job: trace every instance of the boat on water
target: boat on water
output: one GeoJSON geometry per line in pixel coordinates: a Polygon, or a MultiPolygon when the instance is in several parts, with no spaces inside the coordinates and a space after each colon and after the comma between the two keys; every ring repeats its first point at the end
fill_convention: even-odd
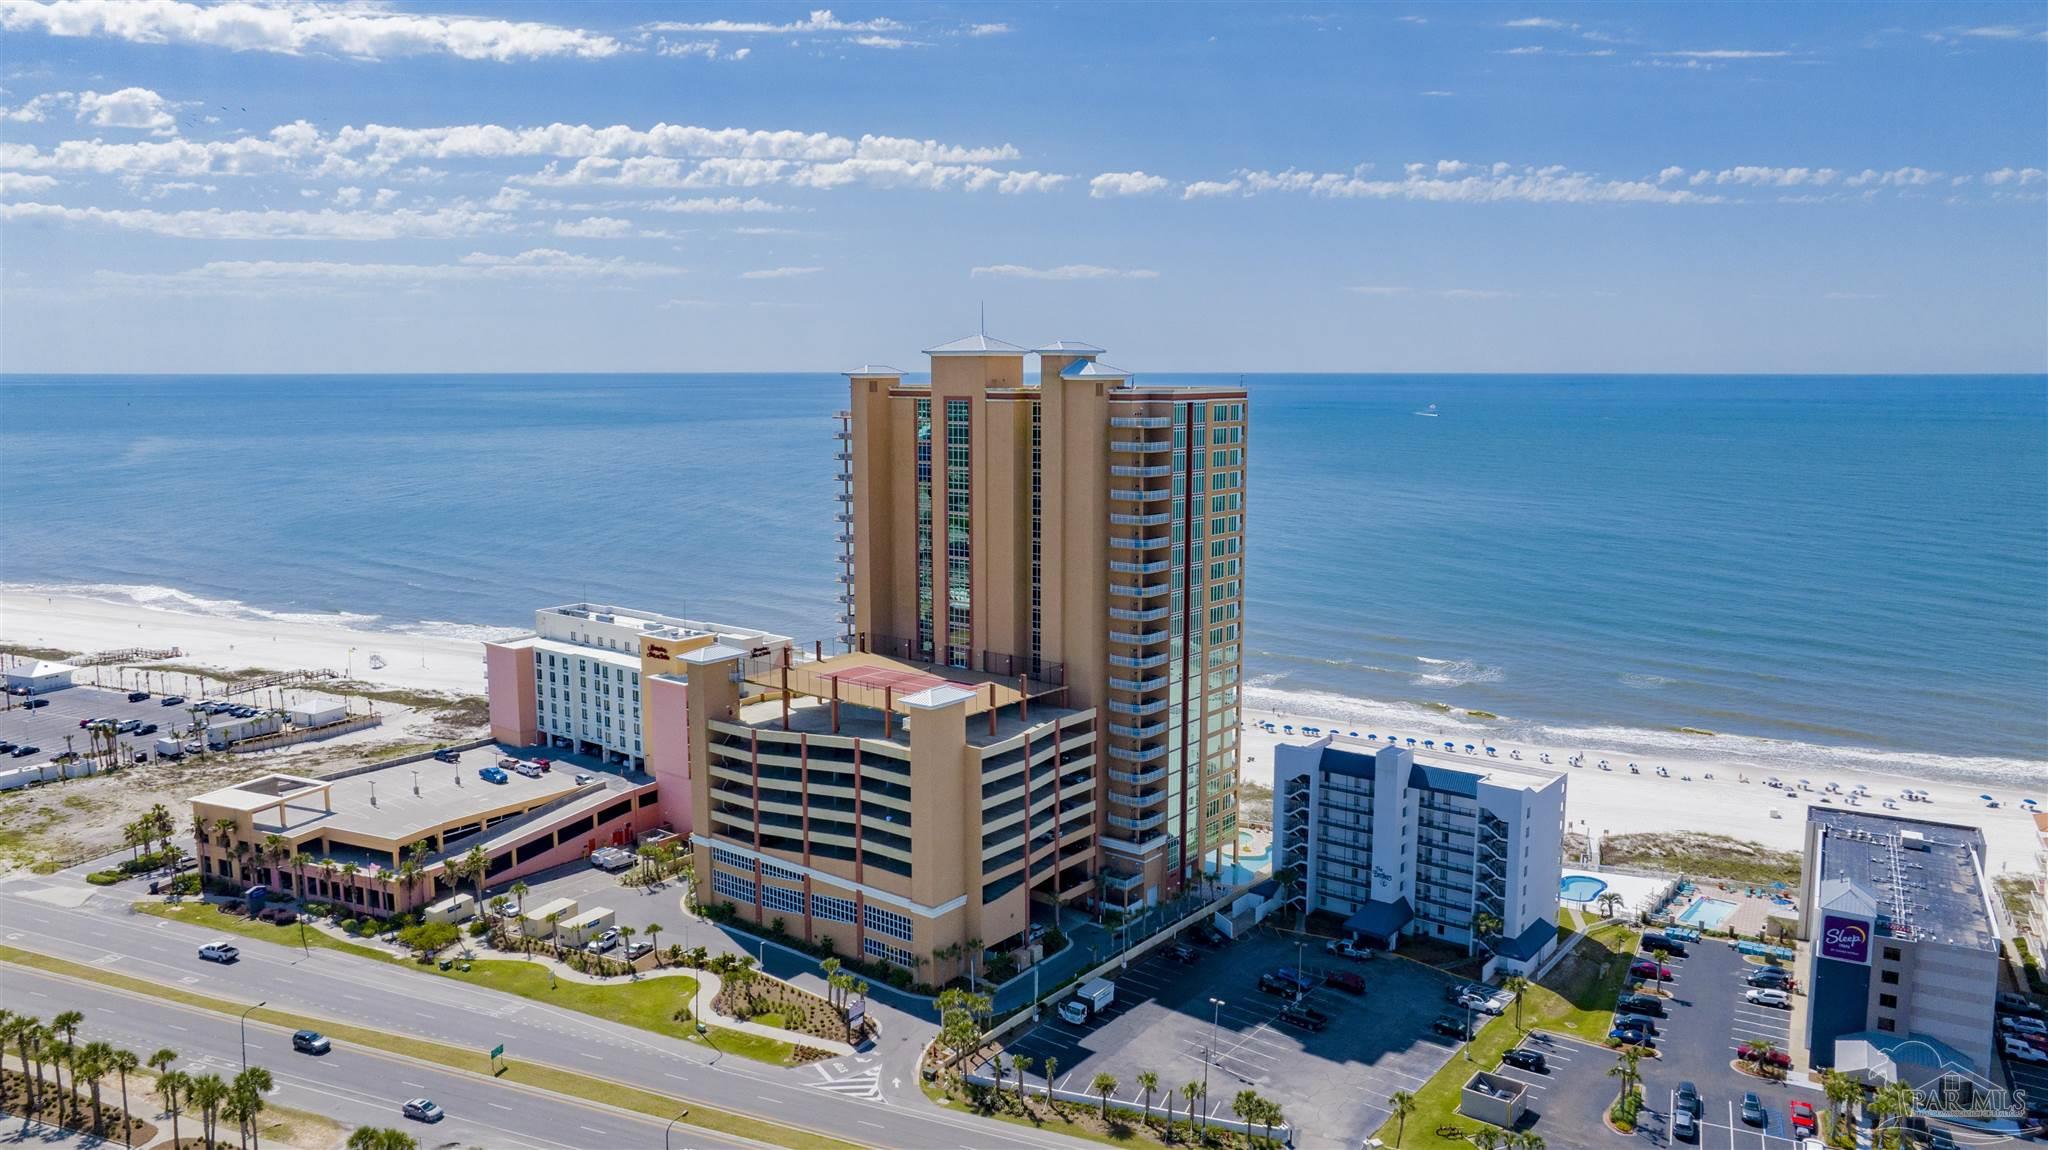
{"type": "Polygon", "coordinates": [[[1437,404],[1431,403],[1423,410],[1413,412],[1414,415],[1428,417],[1438,417],[1437,404]]]}
{"type": "Polygon", "coordinates": [[[374,652],[369,655],[368,664],[370,668],[374,670],[386,667],[386,662],[380,654],[374,652]]]}

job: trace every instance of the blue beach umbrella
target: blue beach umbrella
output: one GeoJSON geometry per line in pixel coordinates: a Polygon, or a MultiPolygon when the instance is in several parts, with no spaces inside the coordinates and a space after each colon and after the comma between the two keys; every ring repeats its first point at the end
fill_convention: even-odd
{"type": "Polygon", "coordinates": [[[1414,737],[1409,737],[1406,741],[1409,746],[1413,746],[1416,745],[1417,741],[1414,737]]]}
{"type": "Polygon", "coordinates": [[[1469,743],[1464,746],[1465,751],[1469,753],[1473,752],[1475,749],[1474,745],[1469,743]]]}

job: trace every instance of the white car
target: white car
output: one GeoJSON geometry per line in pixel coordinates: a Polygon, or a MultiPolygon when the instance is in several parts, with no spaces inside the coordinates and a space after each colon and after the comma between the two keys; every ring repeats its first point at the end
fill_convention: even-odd
{"type": "Polygon", "coordinates": [[[237,962],[239,955],[238,948],[226,939],[218,939],[203,945],[197,950],[200,959],[227,964],[237,962]]]}
{"type": "Polygon", "coordinates": [[[593,954],[599,954],[607,952],[617,946],[620,940],[620,931],[616,928],[609,928],[586,944],[586,952],[593,954]]]}
{"type": "Polygon", "coordinates": [[[1759,987],[1751,989],[1744,994],[1747,1001],[1754,1004],[1774,1007],[1787,1008],[1791,1006],[1790,996],[1783,990],[1759,987]]]}
{"type": "Polygon", "coordinates": [[[2019,1038],[2008,1036],[2002,1040],[2002,1052],[2007,1059],[2036,1064],[2048,1064],[2048,1054],[2019,1038]]]}
{"type": "Polygon", "coordinates": [[[1999,1017],[1998,1024],[2001,1029],[2017,1033],[2048,1034],[2048,1024],[2039,1019],[2024,1016],[2007,1014],[1999,1017]]]}

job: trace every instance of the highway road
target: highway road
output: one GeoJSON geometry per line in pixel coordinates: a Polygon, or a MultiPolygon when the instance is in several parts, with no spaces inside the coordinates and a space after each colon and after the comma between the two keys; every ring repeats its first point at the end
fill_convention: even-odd
{"type": "MultiPolygon", "coordinates": [[[[317,1057],[292,1051],[289,1030],[253,1022],[248,1027],[249,1063],[269,1068],[277,1085],[271,1103],[324,1115],[348,1125],[382,1125],[409,1129],[425,1144],[449,1143],[533,1150],[577,1150],[592,1146],[648,1146],[661,1144],[665,1123],[600,1107],[579,1105],[550,1094],[337,1043],[329,1054],[317,1057]],[[429,1097],[444,1107],[448,1117],[430,1128],[401,1116],[400,1103],[411,1097],[429,1097]]],[[[184,1055],[177,1067],[193,1074],[212,1072],[229,1079],[241,1068],[241,1031],[236,1018],[32,971],[9,969],[6,973],[8,1008],[33,1014],[47,1021],[62,1010],[77,1009],[85,1014],[81,1040],[105,1040],[145,1058],[162,1046],[184,1055]]],[[[671,1145],[727,1149],[757,1145],[679,1126],[682,1136],[671,1145]]],[[[154,1112],[154,1099],[131,1090],[131,1105],[154,1112]]]]}
{"type": "MultiPolygon", "coordinates": [[[[61,875],[0,881],[0,938],[11,945],[245,1004],[267,999],[271,1008],[484,1050],[503,1042],[507,1056],[555,1065],[695,1102],[815,1129],[866,1145],[911,1148],[970,1147],[994,1150],[1048,1150],[1088,1145],[1059,1135],[979,1120],[935,1106],[917,1089],[915,1060],[907,1045],[797,1068],[777,1068],[730,1057],[642,1030],[392,965],[317,948],[308,955],[269,943],[237,938],[243,959],[229,968],[197,959],[196,948],[212,936],[200,928],[131,912],[132,892],[118,888],[100,890],[61,875]]],[[[403,1087],[393,1085],[350,1121],[382,1121],[403,1087]]],[[[35,1000],[16,1008],[14,969],[9,967],[0,1005],[46,1015],[35,1000]]],[[[619,1145],[659,1145],[644,1133],[619,1145]]],[[[560,1127],[561,1118],[527,1130],[560,1127]]]]}

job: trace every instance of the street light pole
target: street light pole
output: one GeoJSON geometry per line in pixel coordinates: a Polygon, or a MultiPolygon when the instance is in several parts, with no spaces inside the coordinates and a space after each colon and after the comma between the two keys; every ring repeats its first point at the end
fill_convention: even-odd
{"type": "Polygon", "coordinates": [[[1221,1006],[1226,1004],[1224,1000],[1212,997],[1208,1000],[1212,1006],[1212,1029],[1211,1042],[1205,1056],[1202,1097],[1204,1108],[1202,1127],[1206,1132],[1207,1101],[1209,1085],[1209,1068],[1214,1059],[1215,1047],[1219,1023],[1221,1006]]]}
{"type": "Polygon", "coordinates": [[[669,1121],[664,1133],[664,1144],[665,1150],[670,1150],[672,1132],[675,1125],[689,1114],[687,1109],[669,1121]]]}
{"type": "Polygon", "coordinates": [[[240,1016],[241,1052],[242,1069],[246,1072],[248,1068],[246,1032],[246,1024],[248,1016],[254,1010],[267,1005],[267,1001],[260,1001],[243,1011],[240,1016]]]}

